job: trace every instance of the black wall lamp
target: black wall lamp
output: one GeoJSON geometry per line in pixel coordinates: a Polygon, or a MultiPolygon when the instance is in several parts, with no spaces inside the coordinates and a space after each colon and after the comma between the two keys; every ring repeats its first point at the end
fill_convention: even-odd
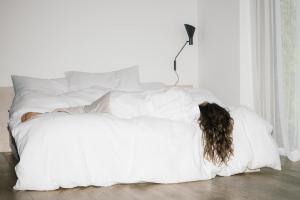
{"type": "Polygon", "coordinates": [[[189,40],[185,42],[183,46],[180,50],[176,56],[174,60],[174,70],[177,76],[177,80],[175,84],[176,86],[179,81],[179,77],[178,74],[176,70],[177,70],[176,60],[177,58],[180,54],[187,44],[188,43],[190,44],[188,45],[193,45],[193,36],[195,31],[195,27],[191,25],[187,24],[184,24],[186,30],[189,38],[189,40]]]}

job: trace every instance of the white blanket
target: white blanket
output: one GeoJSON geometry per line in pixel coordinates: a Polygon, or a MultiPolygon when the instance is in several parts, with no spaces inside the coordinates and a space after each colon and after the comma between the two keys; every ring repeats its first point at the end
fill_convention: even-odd
{"type": "MultiPolygon", "coordinates": [[[[111,114],[95,113],[84,114],[48,113],[40,116],[25,123],[16,123],[15,117],[12,132],[16,142],[20,157],[20,161],[16,167],[16,172],[18,179],[14,188],[18,190],[52,190],[61,187],[67,188],[92,185],[99,186],[107,186],[118,183],[154,182],[159,183],[174,183],[210,179],[218,175],[225,176],[243,172],[248,169],[257,169],[265,166],[280,169],[280,161],[276,146],[270,134],[272,127],[253,113],[244,108],[230,110],[235,122],[233,131],[234,145],[234,155],[227,166],[215,166],[203,159],[203,152],[201,131],[196,122],[174,119],[168,119],[168,114],[163,117],[155,116],[156,111],[149,116],[135,116],[129,119],[121,118],[111,114]]],[[[191,96],[193,107],[205,100],[218,102],[209,93],[197,91],[185,92],[191,96]]],[[[20,106],[16,113],[21,113],[27,106],[20,106]]],[[[172,93],[178,99],[178,94],[172,93]]],[[[170,95],[169,101],[173,100],[170,95]]]]}

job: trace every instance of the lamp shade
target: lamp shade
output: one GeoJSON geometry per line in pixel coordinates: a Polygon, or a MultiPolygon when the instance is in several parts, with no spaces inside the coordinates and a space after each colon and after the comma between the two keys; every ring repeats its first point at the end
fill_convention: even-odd
{"type": "Polygon", "coordinates": [[[189,38],[189,45],[193,45],[193,36],[195,31],[195,27],[188,24],[184,24],[186,30],[189,38]]]}

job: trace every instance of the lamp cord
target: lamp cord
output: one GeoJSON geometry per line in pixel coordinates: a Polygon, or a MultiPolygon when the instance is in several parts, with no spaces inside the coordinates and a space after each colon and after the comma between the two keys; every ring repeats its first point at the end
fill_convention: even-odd
{"type": "Polygon", "coordinates": [[[174,86],[178,86],[177,85],[179,81],[179,76],[176,70],[174,70],[177,77],[177,79],[174,85],[174,86]]]}

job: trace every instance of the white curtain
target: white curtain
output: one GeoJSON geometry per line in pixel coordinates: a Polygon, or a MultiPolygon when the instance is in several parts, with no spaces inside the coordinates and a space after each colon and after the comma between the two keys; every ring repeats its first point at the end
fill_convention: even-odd
{"type": "Polygon", "coordinates": [[[300,72],[299,67],[300,49],[299,41],[300,43],[300,0],[253,0],[251,3],[252,35],[253,53],[253,74],[255,105],[256,111],[264,118],[274,125],[273,136],[276,140],[281,154],[286,156],[291,160],[295,161],[300,160],[300,134],[299,130],[300,110],[300,72]]]}
{"type": "Polygon", "coordinates": [[[280,150],[283,155],[287,155],[289,159],[295,161],[300,160],[300,131],[299,126],[300,114],[299,110],[300,102],[300,77],[299,71],[300,67],[299,64],[300,51],[299,47],[300,31],[300,9],[299,0],[277,0],[275,9],[278,33],[276,39],[278,48],[276,54],[277,58],[277,67],[279,72],[278,77],[280,78],[278,82],[279,88],[280,104],[279,102],[281,121],[281,132],[277,139],[283,145],[280,145],[280,150]]]}

